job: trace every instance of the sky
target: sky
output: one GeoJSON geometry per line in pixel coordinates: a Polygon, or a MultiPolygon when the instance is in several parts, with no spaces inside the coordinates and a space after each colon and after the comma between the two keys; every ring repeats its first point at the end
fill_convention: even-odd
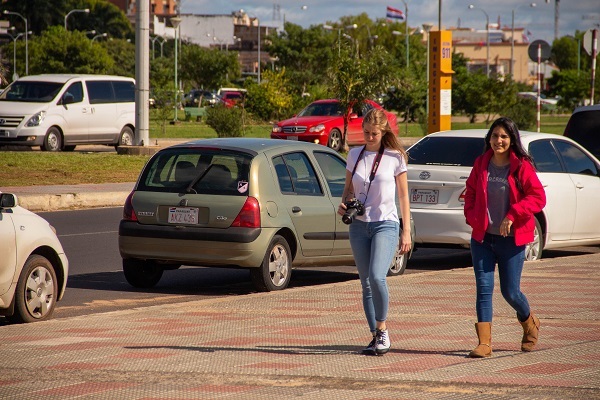
{"type": "MultiPolygon", "coordinates": [[[[511,26],[512,10],[515,10],[515,27],[522,27],[531,33],[529,40],[544,40],[552,44],[555,28],[554,20],[555,0],[536,0],[536,7],[530,7],[532,1],[520,0],[404,0],[408,7],[408,27],[419,27],[425,23],[438,24],[439,16],[439,3],[442,3],[441,9],[442,27],[459,27],[485,30],[486,18],[484,12],[489,16],[490,23],[497,23],[499,18],[502,26],[511,26]],[[473,4],[475,8],[469,10],[469,4],[473,4]]],[[[281,27],[284,20],[300,25],[305,28],[330,22],[337,22],[340,17],[367,13],[372,20],[386,17],[386,7],[390,6],[405,11],[405,6],[402,0],[335,0],[331,1],[315,0],[180,0],[180,12],[192,14],[227,14],[242,9],[253,17],[258,17],[262,25],[281,27]]],[[[558,37],[573,35],[576,30],[582,31],[600,27],[600,0],[559,0],[559,12],[558,37]]]]}

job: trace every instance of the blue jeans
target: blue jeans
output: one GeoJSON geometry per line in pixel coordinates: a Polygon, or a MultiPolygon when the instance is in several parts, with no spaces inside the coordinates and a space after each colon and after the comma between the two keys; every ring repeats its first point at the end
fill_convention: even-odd
{"type": "Polygon", "coordinates": [[[364,222],[355,219],[349,227],[349,238],[362,287],[363,306],[370,331],[375,333],[377,321],[382,322],[387,320],[389,301],[389,293],[386,279],[388,271],[396,251],[399,238],[399,223],[395,221],[364,222]]]}
{"type": "Polygon", "coordinates": [[[486,233],[482,243],[471,238],[471,252],[475,276],[477,293],[476,300],[477,322],[492,322],[493,313],[492,302],[494,287],[494,280],[495,266],[497,262],[502,296],[517,313],[517,318],[521,321],[526,320],[530,313],[530,307],[527,299],[520,289],[520,281],[525,258],[525,246],[515,246],[514,237],[504,237],[486,233]]]}

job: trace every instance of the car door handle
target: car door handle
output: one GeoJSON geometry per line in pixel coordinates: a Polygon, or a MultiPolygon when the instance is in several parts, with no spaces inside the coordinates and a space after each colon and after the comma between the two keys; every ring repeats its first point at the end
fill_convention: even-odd
{"type": "Polygon", "coordinates": [[[584,185],[580,183],[576,183],[576,188],[581,189],[583,189],[585,186],[584,185]]]}
{"type": "Polygon", "coordinates": [[[82,113],[87,113],[88,109],[87,111],[87,108],[82,108],[82,113]]]}
{"type": "Polygon", "coordinates": [[[292,208],[292,212],[295,213],[297,213],[301,212],[301,208],[297,206],[293,206],[292,208]]]}

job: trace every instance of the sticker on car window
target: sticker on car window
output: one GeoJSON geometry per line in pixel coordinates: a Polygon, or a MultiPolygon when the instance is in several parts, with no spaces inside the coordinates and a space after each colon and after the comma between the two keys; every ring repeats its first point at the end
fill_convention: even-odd
{"type": "Polygon", "coordinates": [[[244,193],[248,191],[248,182],[246,181],[239,181],[237,185],[238,192],[240,193],[244,193]]]}

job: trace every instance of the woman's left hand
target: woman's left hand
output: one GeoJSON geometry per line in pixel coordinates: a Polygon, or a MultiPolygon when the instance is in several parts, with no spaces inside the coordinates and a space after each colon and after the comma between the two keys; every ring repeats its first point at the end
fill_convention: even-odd
{"type": "Polygon", "coordinates": [[[508,236],[510,232],[511,227],[513,222],[509,219],[505,217],[502,222],[500,228],[500,235],[504,237],[508,236]]]}

